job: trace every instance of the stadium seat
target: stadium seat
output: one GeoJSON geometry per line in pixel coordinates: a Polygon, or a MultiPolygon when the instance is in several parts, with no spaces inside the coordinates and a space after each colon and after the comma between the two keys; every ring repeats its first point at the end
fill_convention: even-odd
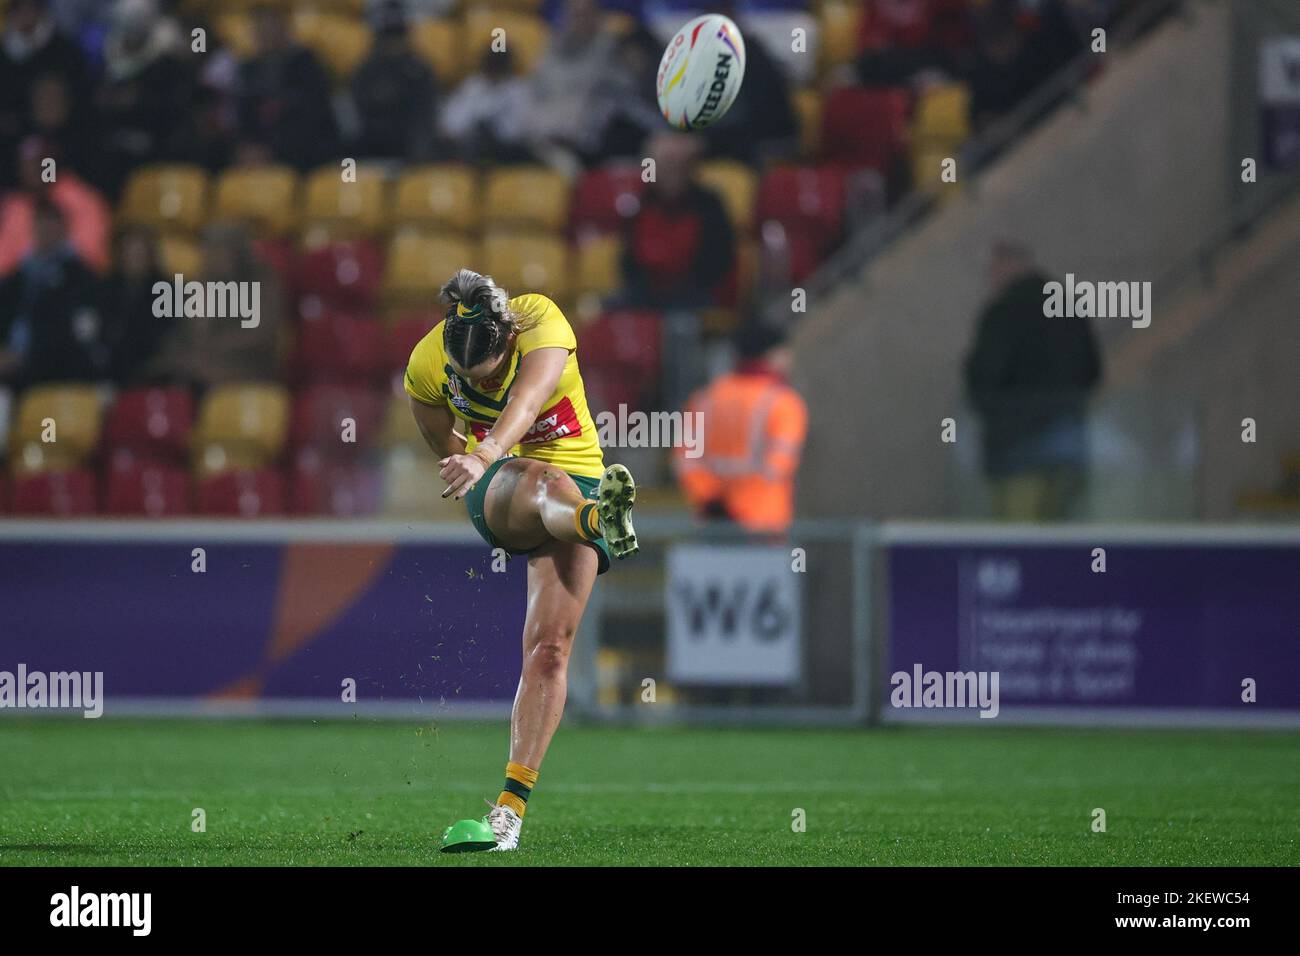
{"type": "Polygon", "coordinates": [[[912,155],[911,170],[912,180],[915,189],[924,194],[937,198],[948,199],[956,196],[960,190],[960,182],[944,182],[941,176],[944,162],[953,157],[953,151],[938,149],[918,149],[912,155]]]}
{"type": "Polygon", "coordinates": [[[645,408],[659,377],[661,358],[662,317],[657,312],[630,310],[610,311],[578,331],[578,345],[585,383],[591,377],[590,385],[599,395],[603,407],[614,411],[621,402],[632,408],[645,408]]]}
{"type": "Polygon", "coordinates": [[[809,276],[821,260],[824,251],[822,241],[813,230],[799,227],[789,228],[779,222],[773,221],[765,224],[761,232],[761,263],[759,270],[764,288],[787,290],[800,283],[809,276]]]}
{"type": "Polygon", "coordinates": [[[451,89],[465,76],[465,65],[461,56],[461,26],[460,21],[448,18],[444,19],[420,18],[412,24],[410,33],[412,45],[415,51],[433,71],[440,87],[444,92],[451,89]]]}
{"type": "Polygon", "coordinates": [[[731,160],[714,160],[704,162],[699,166],[697,178],[701,184],[714,191],[722,201],[735,231],[739,234],[748,234],[753,229],[755,196],[757,191],[757,176],[753,169],[747,165],[731,160]]]}
{"type": "Polygon", "coordinates": [[[13,409],[13,396],[8,388],[0,385],[0,459],[4,458],[8,449],[13,409]]]}
{"type": "Polygon", "coordinates": [[[117,225],[138,225],[152,227],[162,233],[174,232],[191,233],[202,227],[207,208],[209,181],[207,172],[199,166],[175,164],[143,167],[135,171],[128,180],[117,213],[117,225]]]}
{"type": "Polygon", "coordinates": [[[369,53],[372,43],[371,33],[364,21],[344,15],[321,12],[310,8],[295,11],[293,22],[294,33],[298,41],[312,50],[331,73],[336,83],[344,84],[369,53]]]}
{"type": "Polygon", "coordinates": [[[285,499],[284,476],[278,471],[270,468],[250,469],[241,468],[204,476],[197,483],[197,512],[208,515],[251,518],[283,514],[285,499]]]}
{"type": "Polygon", "coordinates": [[[11,507],[9,481],[8,476],[4,473],[0,471],[0,514],[5,514],[10,513],[11,507]]]}
{"type": "Polygon", "coordinates": [[[244,12],[221,12],[213,17],[213,26],[218,38],[229,48],[239,60],[249,59],[255,52],[255,40],[253,27],[250,16],[244,12]]]}
{"type": "MultiPolygon", "coordinates": [[[[320,310],[333,309],[367,314],[375,308],[383,275],[383,253],[377,241],[363,240],[335,242],[303,253],[297,258],[295,286],[302,297],[316,300],[309,308],[320,310]]],[[[304,302],[304,314],[308,308],[304,302]]]]}
{"type": "Polygon", "coordinates": [[[919,96],[911,129],[912,138],[915,145],[922,149],[954,150],[966,141],[971,134],[969,114],[970,92],[963,84],[952,84],[928,88],[919,96]]]}
{"type": "Polygon", "coordinates": [[[203,400],[193,441],[197,464],[205,471],[218,471],[231,468],[256,468],[276,460],[284,447],[289,422],[289,396],[280,384],[225,384],[213,389],[203,400]]]}
{"type": "Polygon", "coordinates": [[[97,451],[101,432],[101,401],[99,393],[93,386],[74,384],[52,384],[31,387],[22,394],[17,419],[17,428],[14,436],[15,452],[21,450],[21,466],[25,471],[38,471],[52,468],[65,469],[83,462],[97,451]]]}
{"type": "Polygon", "coordinates": [[[781,223],[790,231],[801,231],[817,238],[819,248],[824,251],[830,248],[839,238],[842,226],[844,202],[844,172],[829,166],[781,166],[773,169],[765,174],[760,184],[758,204],[759,222],[773,220],[781,223]]]}
{"type": "Polygon", "coordinates": [[[822,94],[817,89],[803,88],[793,91],[791,99],[799,129],[800,152],[806,159],[814,159],[819,150],[821,142],[822,103],[822,94]]]}
{"type": "Polygon", "coordinates": [[[189,390],[180,386],[132,388],[122,392],[105,415],[104,444],[111,452],[126,451],[139,456],[168,460],[182,461],[188,450],[194,415],[193,400],[189,390]]]}
{"type": "Polygon", "coordinates": [[[379,510],[382,494],[382,475],[377,467],[326,460],[312,451],[307,451],[296,457],[291,480],[290,507],[294,513],[302,515],[326,515],[338,517],[356,517],[372,515],[379,510]]]}
{"type": "Polygon", "coordinates": [[[556,171],[538,165],[518,165],[491,170],[486,177],[483,217],[487,228],[522,228],[532,230],[559,232],[566,225],[569,212],[569,185],[564,176],[556,171]]]}
{"type": "Polygon", "coordinates": [[[191,510],[189,473],[185,467],[139,458],[128,453],[113,455],[107,470],[104,512],[109,515],[163,517],[189,514],[191,510]]]}
{"type": "Polygon", "coordinates": [[[862,0],[825,0],[821,5],[818,35],[819,43],[818,57],[822,75],[853,61],[857,54],[862,8],[862,0]]]}
{"type": "Polygon", "coordinates": [[[97,491],[94,473],[85,467],[72,469],[44,471],[15,475],[12,488],[12,511],[14,515],[51,516],[57,517],[94,515],[98,509],[97,491]]]}
{"type": "Polygon", "coordinates": [[[232,221],[245,223],[262,236],[283,236],[297,225],[297,209],[298,176],[290,167],[272,164],[253,168],[232,168],[225,171],[218,177],[212,218],[218,221],[232,221]]]}
{"type": "Polygon", "coordinates": [[[385,407],[384,418],[379,437],[380,446],[389,450],[396,448],[408,448],[427,451],[427,445],[417,426],[409,405],[408,397],[404,391],[392,393],[385,407]]]}
{"type": "Polygon", "coordinates": [[[201,275],[203,257],[200,245],[195,241],[185,237],[172,235],[163,235],[159,242],[159,260],[165,276],[169,278],[177,274],[188,277],[201,275]]]}
{"type": "Polygon", "coordinates": [[[387,253],[382,290],[383,299],[390,304],[428,308],[437,302],[439,290],[455,271],[479,260],[475,245],[465,240],[441,235],[427,235],[415,232],[399,232],[392,240],[387,253]]]}
{"type": "Polygon", "coordinates": [[[300,323],[290,365],[295,380],[305,383],[362,385],[380,382],[391,372],[386,351],[386,331],[375,319],[327,309],[304,315],[300,323]]]}
{"type": "Polygon", "coordinates": [[[383,468],[383,513],[393,517],[409,517],[427,521],[464,522],[465,508],[464,502],[441,498],[441,492],[446,486],[439,475],[438,460],[426,446],[420,449],[402,447],[396,448],[388,455],[383,468]]]}
{"type": "Polygon", "coordinates": [[[606,235],[597,235],[578,242],[574,248],[575,270],[573,293],[578,296],[595,296],[602,297],[612,294],[620,287],[622,279],[621,268],[622,240],[616,236],[606,235]]]}
{"type": "Polygon", "coordinates": [[[499,10],[475,4],[466,12],[462,37],[463,62],[472,65],[478,64],[484,52],[489,49],[495,37],[504,37],[511,56],[513,69],[519,75],[531,75],[545,51],[548,37],[548,27],[538,16],[528,13],[499,10]]]}
{"type": "Polygon", "coordinates": [[[305,228],[322,227],[328,229],[331,237],[350,236],[374,236],[386,227],[387,200],[385,178],[380,171],[371,166],[358,166],[354,182],[344,182],[342,178],[343,170],[340,164],[328,164],[315,170],[306,177],[301,215],[305,228]]]}
{"type": "Polygon", "coordinates": [[[353,459],[374,445],[380,430],[383,411],[381,399],[374,389],[355,386],[314,385],[295,395],[291,439],[295,449],[310,447],[326,460],[353,459]],[[352,425],[344,426],[350,420],[352,425]]]}
{"type": "Polygon", "coordinates": [[[491,276],[512,295],[533,292],[543,293],[559,303],[566,303],[568,296],[569,264],[568,245],[562,240],[552,236],[498,232],[489,234],[484,238],[482,260],[484,267],[483,272],[491,276]]]}
{"type": "Polygon", "coordinates": [[[387,329],[386,366],[397,375],[404,373],[411,353],[416,345],[441,319],[441,315],[431,315],[416,313],[406,313],[395,316],[387,329]]]}
{"type": "Polygon", "coordinates": [[[452,230],[459,233],[477,232],[479,177],[474,168],[461,164],[450,163],[410,168],[403,173],[396,183],[390,218],[397,226],[406,224],[452,230]]]}
{"type": "Polygon", "coordinates": [[[905,148],[910,97],[908,91],[900,89],[867,89],[855,87],[843,87],[828,94],[824,106],[819,157],[824,162],[855,168],[871,168],[888,177],[905,148]]]}
{"type": "Polygon", "coordinates": [[[585,172],[578,180],[572,191],[570,215],[571,234],[580,239],[586,234],[621,231],[626,221],[639,211],[641,193],[644,187],[640,166],[636,164],[612,164],[585,172]]]}

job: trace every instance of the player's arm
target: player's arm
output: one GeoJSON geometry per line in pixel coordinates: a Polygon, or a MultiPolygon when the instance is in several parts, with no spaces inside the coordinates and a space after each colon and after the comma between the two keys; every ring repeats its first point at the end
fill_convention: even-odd
{"type": "Polygon", "coordinates": [[[543,347],[531,351],[523,357],[504,409],[493,427],[468,455],[453,455],[443,459],[441,475],[449,484],[444,496],[463,497],[488,468],[520,441],[535,422],[544,402],[554,393],[568,358],[568,349],[561,347],[543,347]]]}
{"type": "Polygon", "coordinates": [[[420,401],[412,396],[407,397],[417,425],[426,442],[440,460],[450,455],[463,454],[467,444],[465,436],[455,430],[455,416],[447,405],[431,405],[420,401]]]}

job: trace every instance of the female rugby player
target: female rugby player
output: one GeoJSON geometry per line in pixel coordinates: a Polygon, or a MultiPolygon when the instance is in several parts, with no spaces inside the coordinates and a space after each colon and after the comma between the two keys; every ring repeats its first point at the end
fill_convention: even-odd
{"type": "Polygon", "coordinates": [[[564,708],[571,645],[597,575],[609,569],[611,555],[621,559],[637,550],[637,538],[629,517],[636,491],[629,470],[617,464],[605,468],[577,363],[575,333],[553,301],[536,293],[511,298],[488,277],[463,268],[440,290],[449,307],[445,317],[413,350],[404,380],[411,407],[423,436],[440,460],[445,497],[464,498],[474,527],[491,547],[528,556],[526,616],[523,631],[523,668],[512,712],[510,746],[504,787],[487,818],[498,851],[516,849],[528,797],[564,708]],[[457,417],[468,422],[468,437],[454,430],[457,417]]]}

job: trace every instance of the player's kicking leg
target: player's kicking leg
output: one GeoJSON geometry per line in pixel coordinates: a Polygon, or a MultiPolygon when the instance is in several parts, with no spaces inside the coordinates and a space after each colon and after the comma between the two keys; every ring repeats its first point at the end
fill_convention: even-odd
{"type": "Polygon", "coordinates": [[[567,670],[574,638],[603,557],[591,545],[603,542],[620,558],[637,551],[636,535],[629,516],[636,492],[630,473],[621,464],[608,467],[597,489],[597,501],[587,499],[570,476],[552,466],[523,458],[506,462],[492,478],[484,499],[484,516],[492,533],[506,548],[529,552],[527,609],[523,635],[523,667],[512,712],[510,746],[504,786],[486,821],[492,830],[497,850],[516,849],[529,797],[536,783],[542,761],[562,715],[567,694],[567,670]]]}

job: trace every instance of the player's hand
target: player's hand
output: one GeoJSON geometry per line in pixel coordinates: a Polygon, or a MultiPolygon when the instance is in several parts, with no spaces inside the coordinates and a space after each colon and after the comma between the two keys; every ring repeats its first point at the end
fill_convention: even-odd
{"type": "Polygon", "coordinates": [[[448,488],[442,493],[441,498],[453,497],[458,500],[464,497],[472,487],[485,473],[487,465],[482,457],[474,454],[462,454],[449,456],[440,460],[440,477],[447,482],[448,488]]]}

